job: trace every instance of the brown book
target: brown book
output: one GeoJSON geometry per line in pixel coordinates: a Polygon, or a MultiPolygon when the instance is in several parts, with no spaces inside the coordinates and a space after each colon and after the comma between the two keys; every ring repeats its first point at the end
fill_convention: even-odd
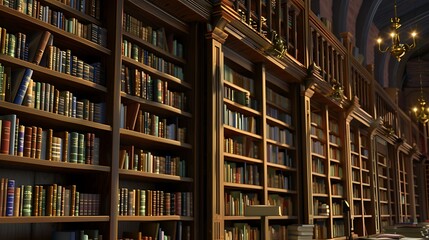
{"type": "Polygon", "coordinates": [[[34,198],[33,205],[33,216],[39,216],[39,198],[40,188],[42,188],[42,186],[36,185],[35,188],[34,195],[33,200],[34,198]]]}
{"type": "Polygon", "coordinates": [[[43,129],[40,127],[38,127],[37,130],[36,148],[36,154],[35,158],[39,159],[41,158],[42,144],[43,129]]]}
{"type": "Polygon", "coordinates": [[[10,137],[11,125],[11,121],[7,120],[2,120],[1,131],[1,144],[0,153],[4,154],[8,154],[9,153],[10,145],[10,137]]]}
{"type": "Polygon", "coordinates": [[[63,132],[58,132],[54,134],[56,137],[60,138],[62,142],[61,151],[61,156],[62,162],[67,162],[69,161],[68,157],[69,153],[68,154],[69,142],[69,132],[67,131],[61,131],[63,132]]]}
{"type": "Polygon", "coordinates": [[[25,133],[25,126],[21,125],[19,125],[18,132],[18,142],[17,151],[16,155],[19,156],[23,156],[24,149],[25,133]]]}
{"type": "Polygon", "coordinates": [[[6,204],[4,200],[5,190],[5,178],[1,178],[0,187],[0,216],[4,216],[4,213],[3,208],[6,204]]]}
{"type": "Polygon", "coordinates": [[[32,126],[32,130],[31,147],[31,157],[34,158],[36,157],[36,153],[37,139],[37,128],[36,126],[32,126]]]}
{"type": "Polygon", "coordinates": [[[14,211],[13,212],[13,216],[19,216],[20,209],[21,205],[20,207],[21,197],[21,187],[17,187],[15,188],[14,197],[14,203],[13,207],[14,211]]]}
{"type": "Polygon", "coordinates": [[[32,39],[29,44],[29,58],[31,62],[36,64],[39,65],[42,59],[45,50],[51,36],[51,33],[48,31],[42,31],[44,32],[39,32],[35,35],[32,38],[32,39]]]}
{"type": "Polygon", "coordinates": [[[24,142],[24,147],[23,156],[26,157],[30,157],[31,155],[32,139],[33,133],[32,135],[33,128],[31,127],[25,127],[24,142]]]}
{"type": "Polygon", "coordinates": [[[70,216],[76,216],[75,212],[76,208],[76,185],[72,185],[70,191],[70,216]]]}
{"type": "Polygon", "coordinates": [[[49,129],[47,133],[46,152],[46,160],[52,160],[52,146],[53,134],[53,130],[51,129],[49,129]]]}
{"type": "Polygon", "coordinates": [[[133,130],[135,129],[137,118],[139,112],[140,106],[140,104],[136,102],[134,102],[127,105],[126,125],[126,129],[133,130]]]}
{"type": "Polygon", "coordinates": [[[53,210],[54,192],[54,187],[53,185],[49,185],[46,192],[46,205],[45,209],[46,213],[46,216],[54,216],[53,214],[53,210]]]}

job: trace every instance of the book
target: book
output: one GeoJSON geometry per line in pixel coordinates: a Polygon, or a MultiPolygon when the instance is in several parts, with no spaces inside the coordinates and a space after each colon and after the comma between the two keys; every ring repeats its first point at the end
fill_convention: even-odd
{"type": "Polygon", "coordinates": [[[13,93],[12,91],[12,95],[14,98],[13,103],[20,105],[22,105],[23,101],[25,96],[30,82],[33,74],[33,70],[29,68],[26,68],[22,76],[22,78],[21,79],[19,74],[18,76],[15,83],[13,93]],[[20,79],[22,80],[17,80],[20,79]]]}
{"type": "Polygon", "coordinates": [[[139,112],[140,106],[140,104],[136,102],[135,102],[128,104],[127,107],[126,126],[126,129],[133,130],[135,129],[137,118],[139,112]]]}
{"type": "Polygon", "coordinates": [[[8,154],[12,155],[14,154],[15,146],[15,141],[17,128],[16,124],[17,120],[17,116],[14,114],[10,114],[8,115],[4,115],[0,116],[0,120],[6,121],[10,121],[10,129],[9,136],[10,134],[9,141],[9,152],[8,154]]]}
{"type": "Polygon", "coordinates": [[[14,211],[14,207],[15,189],[15,180],[11,179],[9,179],[7,183],[7,190],[6,209],[6,216],[13,216],[14,211]]]}
{"type": "Polygon", "coordinates": [[[29,43],[29,60],[33,63],[37,65],[39,65],[42,59],[45,50],[47,45],[50,40],[51,36],[54,36],[48,31],[42,31],[44,32],[39,32],[32,36],[31,40],[29,43]]]}
{"type": "Polygon", "coordinates": [[[0,153],[4,154],[8,154],[9,153],[10,145],[10,138],[11,122],[8,120],[2,120],[1,123],[1,144],[0,153]]]}

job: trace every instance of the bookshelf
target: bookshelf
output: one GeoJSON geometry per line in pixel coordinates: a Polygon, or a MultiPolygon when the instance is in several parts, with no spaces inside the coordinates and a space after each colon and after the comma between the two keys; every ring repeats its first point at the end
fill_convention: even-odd
{"type": "Polygon", "coordinates": [[[399,207],[399,221],[406,223],[412,221],[411,210],[411,201],[410,188],[412,187],[409,183],[409,173],[410,175],[409,168],[409,160],[404,152],[400,151],[399,153],[398,166],[399,189],[399,202],[400,200],[399,207]]]}
{"type": "Polygon", "coordinates": [[[0,153],[1,204],[0,238],[49,239],[69,239],[78,234],[87,234],[92,240],[102,236],[106,239],[118,239],[156,234],[150,230],[179,239],[195,239],[196,233],[194,212],[197,171],[195,140],[195,74],[188,69],[195,61],[196,56],[187,45],[195,43],[196,29],[171,15],[147,1],[129,0],[102,5],[100,0],[76,1],[67,6],[63,1],[45,0],[31,5],[1,1],[0,13],[0,118],[11,134],[2,138],[2,143],[9,139],[10,148],[0,153]],[[13,189],[16,203],[7,203],[7,193],[10,188],[10,201],[13,189]],[[36,62],[37,49],[45,50],[36,62]],[[9,206],[17,206],[9,217],[9,206]],[[19,100],[20,90],[25,94],[19,100]]]}
{"type": "MultiPolygon", "coordinates": [[[[96,1],[85,10],[56,1],[46,0],[33,5],[15,4],[4,2],[0,5],[1,50],[0,54],[1,84],[0,117],[2,121],[2,130],[7,129],[9,135],[2,135],[3,150],[0,156],[0,172],[2,195],[2,208],[8,210],[1,212],[0,238],[9,239],[21,238],[32,239],[51,239],[58,235],[86,234],[92,238],[102,236],[109,237],[111,195],[109,177],[111,173],[112,125],[111,111],[106,109],[112,95],[113,70],[106,67],[112,63],[111,43],[105,31],[113,26],[100,12],[100,2],[96,1]],[[82,177],[76,179],[76,174],[82,177]]],[[[106,7],[106,14],[111,10],[106,7]]]]}
{"type": "Polygon", "coordinates": [[[310,135],[311,157],[312,168],[311,173],[312,191],[311,196],[313,223],[315,227],[313,236],[315,239],[338,238],[346,235],[346,223],[344,219],[343,206],[343,201],[346,197],[346,188],[345,181],[346,177],[343,140],[344,136],[343,126],[340,122],[340,115],[335,113],[329,107],[312,103],[310,109],[310,135]]]}
{"type": "Polygon", "coordinates": [[[358,124],[352,124],[350,131],[350,140],[351,169],[352,195],[353,202],[352,209],[352,214],[354,221],[353,223],[354,231],[358,236],[365,236],[375,233],[374,226],[375,224],[373,218],[373,203],[372,188],[373,184],[371,181],[372,165],[369,159],[369,154],[368,135],[364,128],[358,124]]]}
{"type": "Polygon", "coordinates": [[[120,144],[118,173],[119,177],[118,200],[118,235],[120,239],[136,236],[158,237],[162,235],[178,239],[194,239],[195,233],[194,208],[195,194],[195,144],[193,127],[195,123],[194,115],[193,90],[194,84],[193,75],[185,71],[192,60],[190,56],[190,49],[187,45],[192,35],[190,26],[178,20],[145,1],[126,0],[123,5],[121,50],[120,119],[120,144]]]}
{"type": "Polygon", "coordinates": [[[329,160],[327,156],[328,146],[327,127],[327,109],[317,105],[313,104],[311,106],[311,117],[310,115],[311,127],[310,132],[312,169],[311,173],[312,191],[312,204],[314,223],[314,233],[313,237],[316,239],[328,238],[328,230],[331,226],[330,219],[330,213],[325,210],[326,208],[330,209],[329,186],[329,175],[330,167],[329,160]]]}
{"type": "Polygon", "coordinates": [[[293,92],[294,86],[283,81],[271,74],[266,73],[266,115],[265,119],[266,123],[266,135],[265,142],[267,155],[266,158],[268,185],[267,183],[268,204],[281,206],[282,212],[282,216],[269,218],[268,223],[270,231],[271,237],[278,236],[278,239],[285,239],[287,226],[295,223],[299,223],[300,219],[298,209],[300,209],[299,196],[299,188],[300,184],[299,175],[299,170],[302,163],[299,160],[297,153],[298,149],[297,143],[296,104],[296,97],[293,92]]]}
{"type": "Polygon", "coordinates": [[[397,197],[395,196],[394,183],[393,177],[395,172],[393,168],[393,164],[388,157],[388,149],[383,140],[377,138],[377,151],[376,160],[377,176],[378,198],[378,204],[380,220],[380,227],[383,228],[390,225],[394,224],[397,216],[397,197]]]}
{"type": "Polygon", "coordinates": [[[226,50],[224,56],[223,77],[222,81],[223,87],[223,154],[224,180],[223,187],[225,206],[224,213],[225,239],[231,239],[237,234],[243,234],[244,239],[252,239],[257,236],[261,235],[260,217],[249,217],[244,214],[247,205],[258,205],[264,203],[264,179],[266,179],[264,172],[264,153],[262,149],[263,137],[263,120],[261,108],[262,106],[261,77],[254,73],[256,66],[245,60],[237,54],[231,51],[226,50]],[[240,170],[236,170],[234,174],[229,174],[230,170],[228,170],[231,165],[240,170]],[[236,175],[232,177],[239,180],[229,181],[229,175],[236,175]]]}

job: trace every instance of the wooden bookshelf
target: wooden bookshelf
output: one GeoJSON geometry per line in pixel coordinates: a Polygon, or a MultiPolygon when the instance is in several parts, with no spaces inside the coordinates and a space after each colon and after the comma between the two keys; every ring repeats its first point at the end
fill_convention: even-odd
{"type": "MultiPolygon", "coordinates": [[[[100,9],[100,1],[94,1],[94,5],[88,7],[86,12],[77,10],[58,1],[40,1],[40,12],[32,11],[29,5],[19,8],[12,6],[0,5],[2,40],[7,39],[9,43],[7,52],[3,40],[0,54],[0,64],[8,76],[2,75],[2,98],[0,102],[0,114],[4,120],[6,116],[14,116],[10,120],[15,129],[11,128],[9,140],[16,139],[13,143],[9,141],[10,150],[0,156],[2,190],[16,201],[7,203],[2,197],[2,207],[8,204],[13,213],[1,211],[0,238],[9,239],[25,238],[30,239],[50,239],[54,233],[67,229],[71,231],[92,230],[106,238],[110,237],[109,225],[114,214],[109,210],[112,195],[109,178],[113,171],[112,166],[112,142],[113,126],[112,111],[106,109],[113,95],[114,69],[108,68],[113,62],[113,41],[107,35],[107,29],[113,29],[113,25],[103,16],[94,14],[100,9]],[[21,74],[27,68],[32,70],[28,88],[21,74]],[[16,102],[18,94],[11,90],[24,87],[23,103],[16,102]],[[41,48],[43,55],[39,65],[32,62],[36,59],[32,53],[41,48]],[[50,36],[42,47],[40,36],[50,36]],[[92,30],[92,35],[83,34],[83,28],[92,30]]],[[[110,14],[110,8],[103,6],[103,11],[110,14]]]]}
{"type": "Polygon", "coordinates": [[[160,233],[178,239],[179,229],[182,234],[180,239],[195,239],[196,234],[194,209],[196,180],[195,143],[194,127],[195,123],[193,98],[194,80],[193,75],[187,70],[194,59],[191,56],[191,27],[147,2],[136,0],[126,0],[123,6],[123,11],[121,50],[121,73],[120,96],[121,102],[119,166],[119,194],[118,239],[125,238],[128,233],[141,233],[148,237],[147,229],[156,230],[160,233]]]}
{"type": "MultiPolygon", "coordinates": [[[[137,232],[157,226],[176,238],[176,230],[182,232],[181,239],[196,239],[197,232],[194,206],[198,205],[196,195],[197,170],[195,140],[195,74],[189,69],[194,69],[196,53],[190,46],[195,43],[196,29],[189,24],[179,20],[148,1],[128,0],[105,4],[98,0],[88,1],[86,6],[74,6],[55,0],[41,1],[41,15],[29,7],[14,9],[2,4],[0,8],[1,35],[16,42],[14,51],[4,46],[0,49],[0,69],[7,74],[7,78],[2,74],[0,79],[5,82],[0,103],[0,116],[14,115],[25,130],[34,129],[34,140],[40,130],[40,138],[53,132],[53,138],[60,147],[52,150],[54,158],[44,149],[51,149],[50,145],[41,147],[42,156],[36,156],[36,145],[28,151],[29,156],[20,156],[18,151],[0,155],[2,189],[8,188],[8,184],[15,180],[15,188],[26,192],[28,202],[28,186],[32,186],[33,196],[37,193],[49,194],[50,188],[60,191],[79,191],[89,210],[81,209],[82,213],[70,216],[68,211],[63,212],[61,200],[69,200],[59,192],[55,200],[59,202],[54,214],[59,216],[45,215],[46,211],[27,214],[28,206],[24,209],[25,217],[18,211],[16,216],[6,218],[6,211],[1,215],[0,238],[50,239],[54,232],[94,229],[106,239],[121,239],[124,232],[137,232]],[[14,104],[15,93],[9,91],[19,85],[19,73],[31,68],[34,87],[46,88],[45,92],[35,89],[33,103],[25,98],[23,104],[14,104]],[[66,138],[59,135],[66,131],[71,135],[76,134],[82,141],[83,162],[74,163],[65,152],[66,138]],[[39,65],[32,63],[32,51],[38,47],[38,36],[47,31],[51,36],[39,65]],[[145,204],[130,199],[141,200],[145,193],[145,204]],[[26,54],[25,40],[30,54],[26,54]],[[93,208],[97,208],[97,213],[93,214],[93,208]],[[139,33],[144,28],[145,35],[139,33]]],[[[30,134],[28,146],[33,147],[30,134]]]]}

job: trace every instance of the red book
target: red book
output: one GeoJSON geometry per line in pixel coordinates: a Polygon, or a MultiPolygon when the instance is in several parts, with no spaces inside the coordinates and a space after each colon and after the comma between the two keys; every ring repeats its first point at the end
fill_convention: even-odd
{"type": "Polygon", "coordinates": [[[24,157],[29,157],[31,156],[32,138],[32,134],[33,128],[31,127],[25,127],[24,144],[24,149],[23,153],[24,157]]]}
{"type": "Polygon", "coordinates": [[[3,120],[2,123],[1,140],[1,144],[0,153],[4,154],[8,154],[9,153],[10,141],[10,134],[11,122],[8,120],[3,120]]]}

